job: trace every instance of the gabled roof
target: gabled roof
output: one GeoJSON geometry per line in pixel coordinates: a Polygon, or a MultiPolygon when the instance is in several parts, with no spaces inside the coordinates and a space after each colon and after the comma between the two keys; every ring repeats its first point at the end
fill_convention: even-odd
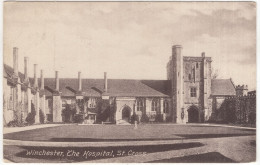
{"type": "MultiPolygon", "coordinates": [[[[3,71],[4,75],[5,78],[10,78],[11,80],[13,73],[14,75],[14,69],[11,67],[5,64],[4,65],[3,71]]],[[[22,83],[24,80],[24,74],[23,74],[20,72],[18,72],[18,75],[22,83]]]]}
{"type": "MultiPolygon", "coordinates": [[[[106,94],[110,96],[119,97],[117,96],[126,97],[167,97],[170,95],[167,95],[164,88],[165,88],[165,80],[156,80],[158,84],[156,89],[154,89],[148,85],[146,84],[150,81],[153,85],[153,82],[149,80],[145,80],[144,84],[141,80],[118,79],[108,79],[108,90],[106,94]]],[[[104,87],[104,80],[102,79],[82,79],[82,91],[83,95],[88,96],[99,97],[102,95],[104,87]]],[[[75,96],[74,90],[75,91],[79,90],[78,89],[78,79],[74,78],[60,78],[59,80],[59,84],[60,92],[62,92],[62,96],[75,96]]],[[[55,78],[45,78],[44,82],[45,86],[50,88],[54,90],[55,88],[55,78]]]]}
{"type": "Polygon", "coordinates": [[[232,96],[236,95],[235,87],[230,79],[212,79],[211,82],[211,95],[214,96],[232,96]]]}

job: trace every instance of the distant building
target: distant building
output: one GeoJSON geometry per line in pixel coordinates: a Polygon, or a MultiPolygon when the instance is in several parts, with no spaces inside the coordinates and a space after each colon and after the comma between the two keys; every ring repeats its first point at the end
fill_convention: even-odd
{"type": "Polygon", "coordinates": [[[239,96],[244,96],[248,94],[248,86],[246,85],[240,85],[242,86],[239,85],[237,86],[236,87],[236,95],[239,96]]]}
{"type": "Polygon", "coordinates": [[[40,123],[39,117],[41,112],[45,117],[46,122],[62,122],[67,120],[64,115],[64,110],[68,105],[76,110],[75,114],[82,114],[87,123],[102,122],[110,122],[118,124],[129,122],[134,113],[138,116],[138,119],[144,122],[153,121],[180,123],[195,122],[206,122],[214,117],[214,112],[221,103],[224,98],[236,95],[236,89],[231,79],[211,79],[211,57],[206,57],[204,53],[199,57],[182,56],[182,47],[178,45],[172,46],[172,54],[167,65],[167,80],[141,80],[119,79],[108,79],[107,74],[104,74],[104,79],[82,79],[80,71],[77,78],[59,78],[59,72],[56,71],[56,78],[44,78],[43,71],[41,71],[41,78],[37,78],[37,65],[34,66],[34,78],[28,78],[28,58],[25,58],[25,64],[24,73],[18,72],[18,49],[14,47],[14,63],[13,68],[4,64],[4,125],[15,119],[23,121],[34,106],[36,113],[35,122],[40,123]]]}

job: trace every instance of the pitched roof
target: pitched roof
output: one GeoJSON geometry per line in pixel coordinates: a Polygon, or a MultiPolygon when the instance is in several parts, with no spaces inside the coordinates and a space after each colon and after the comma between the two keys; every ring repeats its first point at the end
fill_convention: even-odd
{"type": "MultiPolygon", "coordinates": [[[[12,76],[14,73],[14,69],[8,65],[4,64],[3,73],[4,73],[4,77],[8,78],[12,78],[12,76]]],[[[20,72],[18,72],[18,75],[22,83],[24,80],[24,74],[23,74],[20,72]]]]}
{"type": "Polygon", "coordinates": [[[234,86],[231,80],[229,79],[212,79],[211,82],[211,95],[216,96],[232,96],[236,95],[235,87],[234,86]]]}
{"type": "Polygon", "coordinates": [[[171,80],[141,80],[142,83],[162,93],[166,95],[171,96],[171,80]]]}
{"type": "MultiPolygon", "coordinates": [[[[169,97],[170,94],[167,89],[171,89],[169,87],[170,84],[168,80],[141,80],[119,79],[108,79],[108,90],[107,94],[110,96],[141,97],[169,97]]],[[[82,79],[82,93],[86,96],[100,97],[102,95],[104,86],[104,79],[82,79]]],[[[78,78],[59,78],[59,84],[60,92],[62,92],[62,96],[75,96],[75,92],[78,88],[78,78]]],[[[52,96],[52,91],[55,91],[55,78],[44,78],[45,94],[47,96],[52,96]]],[[[4,77],[11,79],[13,74],[13,68],[5,64],[4,65],[4,77]]],[[[22,83],[24,80],[24,75],[19,71],[19,77],[22,83]]],[[[34,79],[29,77],[30,84],[34,84],[34,79]]],[[[40,87],[41,83],[40,78],[38,78],[38,86],[40,87]]]]}
{"type": "MultiPolygon", "coordinates": [[[[148,85],[142,82],[143,80],[139,80],[119,79],[108,79],[108,89],[107,93],[109,96],[136,97],[167,97],[170,95],[167,95],[164,89],[165,82],[164,81],[166,80],[156,80],[158,84],[156,89],[154,89],[148,85]],[[158,86],[163,85],[160,87],[158,86]],[[162,81],[161,83],[159,82],[162,81]]],[[[82,79],[82,91],[85,96],[101,97],[104,87],[104,80],[102,79],[82,79]]],[[[60,78],[59,80],[59,84],[60,92],[62,92],[62,96],[75,96],[75,93],[72,91],[77,91],[78,87],[78,79],[76,78],[60,78]]],[[[55,78],[45,78],[44,81],[45,87],[50,88],[54,90],[55,88],[55,78]]],[[[145,80],[147,84],[150,80],[145,80]]]]}

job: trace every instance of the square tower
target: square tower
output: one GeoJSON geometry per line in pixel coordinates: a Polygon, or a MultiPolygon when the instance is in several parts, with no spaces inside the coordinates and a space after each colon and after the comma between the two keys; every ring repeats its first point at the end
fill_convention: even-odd
{"type": "Polygon", "coordinates": [[[179,45],[174,45],[172,48],[172,55],[167,65],[167,79],[171,80],[171,84],[172,110],[173,122],[179,123],[196,122],[203,122],[208,120],[208,115],[211,108],[209,108],[210,104],[211,84],[211,57],[206,57],[204,52],[200,57],[186,56],[182,56],[181,52],[183,48],[179,45]]]}

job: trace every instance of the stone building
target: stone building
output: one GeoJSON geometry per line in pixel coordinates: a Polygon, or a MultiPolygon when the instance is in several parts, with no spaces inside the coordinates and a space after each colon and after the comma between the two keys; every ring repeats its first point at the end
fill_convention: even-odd
{"type": "Polygon", "coordinates": [[[86,79],[81,77],[81,72],[78,72],[78,78],[59,78],[59,72],[55,71],[55,78],[44,78],[42,69],[40,78],[37,77],[37,64],[34,65],[34,78],[28,78],[28,57],[24,61],[24,73],[18,72],[18,64],[17,60],[18,56],[18,49],[14,47],[14,63],[13,68],[4,64],[4,119],[5,124],[15,119],[23,120],[31,111],[32,106],[36,109],[35,123],[39,123],[39,117],[40,111],[45,117],[45,122],[62,122],[67,120],[64,116],[64,110],[68,105],[75,109],[75,115],[82,114],[86,123],[103,122],[109,122],[118,124],[130,122],[132,114],[138,115],[138,120],[149,122],[157,121],[160,122],[166,121],[176,123],[199,122],[205,122],[213,118],[216,107],[223,98],[236,95],[235,87],[233,83],[230,79],[211,79],[211,57],[206,57],[204,52],[200,57],[186,56],[182,56],[182,46],[175,44],[172,48],[172,54],[167,65],[167,80],[142,80],[120,79],[109,79],[106,72],[103,79],[86,79]]]}
{"type": "Polygon", "coordinates": [[[237,85],[235,89],[236,89],[236,95],[239,96],[244,96],[248,94],[248,86],[246,85],[237,85]]]}

